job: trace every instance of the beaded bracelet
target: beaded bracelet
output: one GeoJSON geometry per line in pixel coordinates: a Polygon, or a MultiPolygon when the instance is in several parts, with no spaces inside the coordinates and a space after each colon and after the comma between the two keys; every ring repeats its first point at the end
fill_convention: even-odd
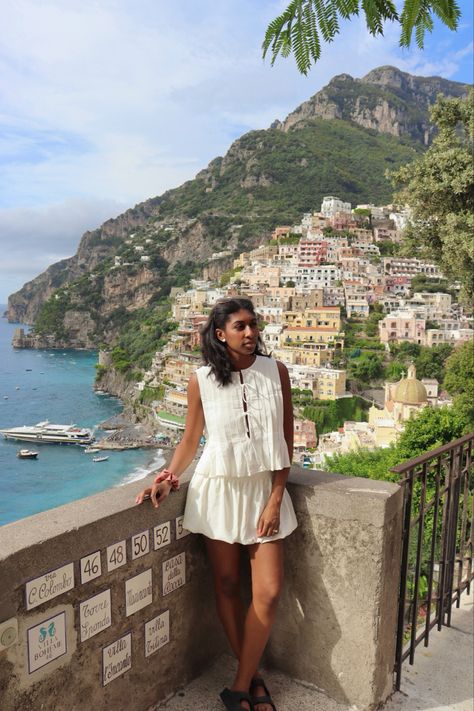
{"type": "Polygon", "coordinates": [[[155,485],[164,481],[168,481],[170,483],[172,491],[178,490],[180,485],[179,480],[172,472],[165,468],[161,473],[156,476],[154,481],[155,485]]]}

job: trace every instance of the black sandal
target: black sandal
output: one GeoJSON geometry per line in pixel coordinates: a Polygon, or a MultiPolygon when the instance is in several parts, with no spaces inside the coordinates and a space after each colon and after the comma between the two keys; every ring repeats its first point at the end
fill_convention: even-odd
{"type": "Polygon", "coordinates": [[[252,700],[253,705],[255,706],[259,704],[267,704],[271,706],[274,711],[276,711],[276,708],[269,691],[264,682],[262,678],[254,677],[251,682],[250,687],[250,692],[252,700]],[[262,687],[265,691],[265,695],[261,696],[256,696],[251,692],[258,687],[262,687]]]}
{"type": "Polygon", "coordinates": [[[242,701],[246,701],[249,705],[250,711],[254,711],[254,708],[252,700],[249,694],[245,692],[241,691],[232,691],[226,688],[220,693],[220,697],[225,706],[227,711],[244,711],[244,710],[241,704],[242,701]]]}

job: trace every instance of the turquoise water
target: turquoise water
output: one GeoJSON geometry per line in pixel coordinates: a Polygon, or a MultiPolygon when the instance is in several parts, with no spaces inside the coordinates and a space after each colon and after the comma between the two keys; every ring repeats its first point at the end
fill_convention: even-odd
{"type": "MultiPolygon", "coordinates": [[[[0,318],[0,428],[34,424],[43,420],[61,424],[74,424],[93,428],[121,410],[121,402],[115,398],[98,395],[92,390],[97,353],[88,351],[20,350],[11,348],[11,339],[17,325],[8,323],[5,318],[0,318]]],[[[109,458],[106,462],[94,463],[91,456],[84,453],[83,448],[73,445],[37,445],[6,440],[0,434],[0,525],[22,518],[121,484],[141,479],[164,461],[160,450],[132,450],[121,452],[107,452],[109,458]],[[39,450],[38,460],[20,460],[15,456],[19,446],[39,450]]],[[[103,432],[97,429],[96,436],[103,436],[103,432]]]]}

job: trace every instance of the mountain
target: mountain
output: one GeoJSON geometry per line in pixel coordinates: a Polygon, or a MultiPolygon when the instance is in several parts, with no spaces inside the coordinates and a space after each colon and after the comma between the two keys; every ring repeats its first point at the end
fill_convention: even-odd
{"type": "MultiPolygon", "coordinates": [[[[228,249],[232,254],[262,242],[276,224],[291,224],[307,211],[318,209],[324,195],[334,194],[351,203],[390,203],[393,193],[384,172],[413,159],[433,139],[428,112],[438,93],[455,97],[467,94],[468,86],[436,77],[415,77],[392,67],[381,67],[356,80],[346,74],[335,77],[329,84],[290,114],[283,122],[276,122],[267,130],[251,131],[234,142],[225,156],[214,159],[195,179],[140,204],[93,231],[84,233],[76,255],[53,265],[9,298],[8,320],[35,324],[41,346],[41,335],[51,334],[57,346],[92,347],[102,342],[114,343],[120,333],[143,329],[143,319],[152,319],[148,338],[151,350],[163,334],[163,301],[172,286],[186,283],[190,275],[200,273],[213,253],[228,249]]],[[[216,263],[222,268],[229,265],[229,257],[216,263]]]]}
{"type": "Polygon", "coordinates": [[[408,135],[427,146],[431,142],[433,135],[433,128],[429,120],[429,108],[436,100],[438,94],[451,97],[459,97],[465,95],[468,89],[466,85],[436,77],[421,77],[408,74],[390,66],[383,66],[373,70],[361,79],[355,79],[347,74],[338,75],[324,88],[290,114],[283,123],[277,122],[273,125],[284,131],[303,126],[309,120],[319,117],[325,119],[338,119],[351,121],[362,127],[399,137],[408,135]]]}

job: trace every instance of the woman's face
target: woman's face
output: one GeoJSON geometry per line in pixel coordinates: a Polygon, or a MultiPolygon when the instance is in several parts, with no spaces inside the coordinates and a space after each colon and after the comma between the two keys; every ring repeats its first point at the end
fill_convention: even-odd
{"type": "Polygon", "coordinates": [[[229,355],[248,356],[254,353],[257,343],[259,332],[257,316],[244,308],[230,315],[223,329],[216,329],[216,335],[218,339],[226,343],[229,351],[229,355]]]}

